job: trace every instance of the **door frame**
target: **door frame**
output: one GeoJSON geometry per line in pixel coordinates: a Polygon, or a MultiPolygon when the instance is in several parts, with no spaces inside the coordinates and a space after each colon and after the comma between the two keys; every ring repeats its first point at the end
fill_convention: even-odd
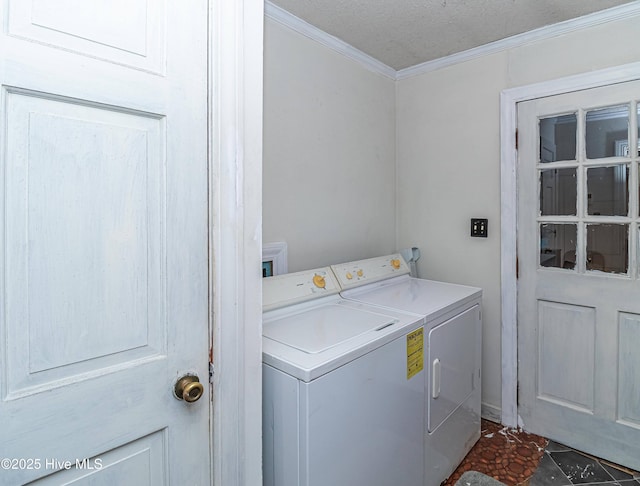
{"type": "Polygon", "coordinates": [[[209,225],[209,290],[212,354],[214,368],[210,422],[213,481],[214,486],[262,484],[262,282],[261,277],[262,247],[262,109],[263,77],[263,0],[209,0],[208,87],[209,225]]]}
{"type": "Polygon", "coordinates": [[[501,191],[501,263],[502,387],[501,420],[504,425],[514,427],[521,425],[518,414],[517,393],[518,367],[517,344],[517,255],[517,154],[516,143],[517,123],[517,103],[547,96],[567,93],[640,79],[640,62],[636,62],[600,70],[503,90],[500,96],[501,191]]]}

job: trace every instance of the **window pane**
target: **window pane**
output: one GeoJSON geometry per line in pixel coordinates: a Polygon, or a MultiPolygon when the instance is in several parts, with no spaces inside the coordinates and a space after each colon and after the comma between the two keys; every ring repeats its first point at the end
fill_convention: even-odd
{"type": "Polygon", "coordinates": [[[604,215],[627,216],[628,212],[628,205],[629,189],[628,185],[629,175],[629,166],[625,165],[591,168],[587,169],[588,209],[588,215],[604,215]]]}
{"type": "Polygon", "coordinates": [[[629,226],[625,224],[589,224],[587,227],[587,259],[586,266],[587,270],[597,270],[610,273],[623,274],[628,273],[628,246],[629,226]]]}
{"type": "Polygon", "coordinates": [[[540,161],[544,163],[567,160],[576,160],[576,137],[577,117],[575,113],[566,115],[541,119],[539,123],[540,137],[540,161]]]}
{"type": "Polygon", "coordinates": [[[575,265],[576,239],[577,232],[575,224],[566,224],[546,223],[540,225],[540,257],[539,264],[543,267],[555,267],[572,269],[575,265]]]}
{"type": "Polygon", "coordinates": [[[576,169],[553,169],[540,171],[540,215],[577,215],[576,204],[577,197],[576,174],[576,169]]]}
{"type": "Polygon", "coordinates": [[[629,115],[629,105],[624,105],[589,111],[586,116],[586,154],[588,159],[593,159],[617,156],[622,156],[621,148],[628,139],[629,115]]]}

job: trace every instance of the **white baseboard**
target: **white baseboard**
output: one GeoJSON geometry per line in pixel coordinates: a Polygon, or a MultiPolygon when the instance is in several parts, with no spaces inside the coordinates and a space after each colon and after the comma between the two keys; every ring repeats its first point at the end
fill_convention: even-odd
{"type": "Polygon", "coordinates": [[[481,418],[497,423],[501,424],[501,415],[502,417],[501,408],[484,402],[481,405],[481,418]]]}

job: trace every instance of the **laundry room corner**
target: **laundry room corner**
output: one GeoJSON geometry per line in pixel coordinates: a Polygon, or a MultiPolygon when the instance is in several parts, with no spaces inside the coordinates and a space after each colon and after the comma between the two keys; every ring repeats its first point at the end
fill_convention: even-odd
{"type": "Polygon", "coordinates": [[[483,416],[500,422],[501,391],[500,247],[499,132],[499,92],[493,87],[503,84],[506,76],[504,65],[506,54],[499,53],[480,59],[450,66],[421,75],[399,80],[397,88],[397,155],[398,247],[418,246],[422,255],[418,263],[418,277],[477,286],[483,288],[483,416]],[[487,218],[487,237],[475,238],[470,235],[470,218],[487,218]]]}

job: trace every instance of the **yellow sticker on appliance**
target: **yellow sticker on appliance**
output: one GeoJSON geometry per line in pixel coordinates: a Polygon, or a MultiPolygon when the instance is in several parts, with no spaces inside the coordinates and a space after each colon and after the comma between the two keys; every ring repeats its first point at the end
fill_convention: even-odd
{"type": "Polygon", "coordinates": [[[411,378],[423,370],[424,366],[424,327],[407,334],[407,379],[411,378]]]}

